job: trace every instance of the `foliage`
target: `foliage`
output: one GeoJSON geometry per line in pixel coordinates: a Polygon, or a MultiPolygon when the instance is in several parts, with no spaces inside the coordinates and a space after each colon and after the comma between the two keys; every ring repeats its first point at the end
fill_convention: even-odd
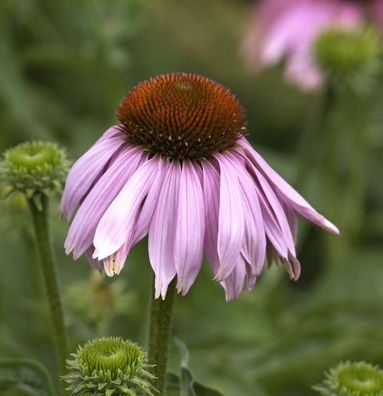
{"type": "Polygon", "coordinates": [[[0,361],[0,391],[3,396],[54,396],[55,394],[54,388],[47,370],[38,362],[30,359],[8,358],[2,358],[0,361]]]}
{"type": "MultiPolygon", "coordinates": [[[[298,237],[298,252],[303,268],[301,279],[292,284],[282,272],[273,267],[262,275],[253,291],[228,304],[206,265],[189,294],[176,300],[175,332],[188,346],[192,358],[183,378],[192,378],[198,396],[198,384],[203,383],[225,395],[309,396],[315,394],[310,386],[321,381],[323,372],[341,360],[367,361],[383,367],[382,306],[383,185],[381,181],[383,145],[383,80],[379,74],[361,98],[358,92],[341,91],[325,123],[315,131],[307,120],[320,95],[301,93],[283,83],[280,69],[276,67],[255,78],[245,69],[238,49],[251,13],[249,1],[211,0],[182,1],[68,0],[63,2],[6,0],[0,1],[0,151],[27,140],[49,139],[66,148],[70,158],[75,159],[113,122],[117,105],[127,90],[146,78],[164,72],[180,71],[200,73],[226,84],[237,95],[247,112],[249,138],[269,162],[304,194],[310,202],[341,228],[341,237],[324,236],[302,223],[298,237]]],[[[54,376],[55,371],[47,308],[37,267],[24,202],[0,202],[0,355],[14,357],[28,356],[41,361],[54,376]]],[[[151,288],[146,242],[134,248],[117,282],[122,281],[128,295],[108,279],[102,287],[117,300],[114,306],[104,308],[100,290],[89,292],[89,266],[85,259],[75,262],[64,254],[63,247],[67,225],[57,215],[58,201],[53,200],[51,216],[62,292],[67,296],[66,315],[71,332],[71,350],[86,339],[113,335],[132,339],[143,345],[146,335],[144,324],[151,288]],[[90,300],[94,303],[84,315],[90,300]]],[[[171,371],[180,375],[179,352],[174,348],[171,352],[171,371]]]]}

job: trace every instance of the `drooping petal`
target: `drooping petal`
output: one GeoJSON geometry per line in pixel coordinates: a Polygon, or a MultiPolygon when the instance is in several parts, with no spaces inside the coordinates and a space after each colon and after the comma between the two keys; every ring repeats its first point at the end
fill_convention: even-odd
{"type": "Polygon", "coordinates": [[[175,266],[177,273],[177,290],[183,294],[187,293],[197,276],[202,262],[204,235],[205,230],[204,211],[203,193],[201,183],[195,167],[200,165],[195,165],[189,161],[184,160],[182,166],[179,185],[178,204],[176,218],[176,227],[174,251],[175,266]]]}
{"type": "Polygon", "coordinates": [[[298,279],[301,273],[301,268],[299,260],[294,256],[290,256],[287,260],[283,260],[283,264],[285,267],[291,279],[295,280],[299,280],[298,279]]]}
{"type": "Polygon", "coordinates": [[[93,244],[91,247],[89,247],[85,253],[88,261],[91,266],[96,269],[101,271],[103,268],[103,262],[96,259],[93,259],[94,248],[93,244]]]}
{"type": "Polygon", "coordinates": [[[265,200],[268,202],[269,206],[273,213],[281,231],[285,241],[286,245],[291,253],[295,255],[295,247],[293,235],[285,212],[283,208],[281,203],[278,198],[275,194],[268,182],[252,163],[249,163],[250,166],[255,175],[264,194],[265,200]]]}
{"type": "Polygon", "coordinates": [[[292,207],[284,202],[282,202],[282,205],[288,221],[294,241],[295,242],[296,242],[297,236],[297,218],[296,213],[292,207]]]}
{"type": "Polygon", "coordinates": [[[320,214],[294,189],[276,172],[270,167],[267,163],[251,146],[245,138],[241,138],[240,141],[241,145],[245,147],[247,156],[253,163],[264,175],[275,189],[282,200],[293,207],[300,214],[318,226],[336,234],[340,234],[337,227],[320,214]]]}
{"type": "Polygon", "coordinates": [[[148,160],[141,165],[126,183],[105,212],[99,222],[95,234],[93,242],[96,250],[94,256],[99,259],[103,259],[118,251],[124,243],[132,239],[136,224],[137,218],[143,202],[152,184],[155,180],[157,176],[158,164],[159,162],[157,157],[153,157],[152,159],[148,160]]]}
{"type": "Polygon", "coordinates": [[[158,197],[160,193],[161,188],[164,178],[167,173],[169,166],[171,166],[170,162],[159,157],[158,160],[158,172],[157,177],[150,188],[136,223],[132,245],[134,245],[148,234],[151,220],[156,206],[158,197]]]}
{"type": "Polygon", "coordinates": [[[115,152],[122,146],[124,142],[122,138],[123,134],[115,126],[106,131],[96,143],[82,156],[74,164],[68,174],[62,197],[60,208],[61,214],[69,221],[74,211],[99,175],[115,152]]]}
{"type": "Polygon", "coordinates": [[[98,223],[106,210],[139,165],[142,159],[143,151],[139,148],[130,148],[128,147],[123,149],[111,166],[106,171],[89,193],[81,205],[74,218],[69,230],[65,243],[65,247],[67,255],[74,249],[74,258],[76,259],[91,246],[98,223]]]}
{"type": "MultiPolygon", "coordinates": [[[[286,242],[280,226],[276,217],[264,193],[259,184],[255,174],[251,168],[250,170],[255,178],[250,182],[246,183],[254,188],[256,192],[256,196],[262,213],[261,217],[263,222],[264,229],[268,240],[274,247],[278,253],[281,257],[287,259],[289,252],[289,248],[286,242]]],[[[250,176],[249,172],[246,174],[250,176]]]]}
{"type": "Polygon", "coordinates": [[[205,236],[204,247],[208,261],[212,269],[214,275],[216,276],[218,272],[220,262],[217,249],[218,229],[219,205],[219,179],[220,181],[219,173],[210,161],[205,161],[202,163],[203,171],[203,192],[204,198],[205,220],[205,236]]]}
{"type": "Polygon", "coordinates": [[[256,185],[257,193],[264,221],[264,225],[266,233],[267,238],[281,257],[287,259],[289,252],[289,250],[284,237],[282,233],[278,223],[267,201],[264,196],[262,191],[258,190],[260,189],[256,185]]]}
{"type": "Polygon", "coordinates": [[[239,256],[231,273],[225,280],[221,282],[221,283],[225,290],[226,297],[226,301],[229,301],[237,297],[243,290],[245,285],[246,271],[246,265],[245,261],[242,256],[239,256]]]}
{"type": "Polygon", "coordinates": [[[266,239],[264,223],[261,208],[259,202],[257,189],[255,188],[254,181],[242,165],[233,154],[232,159],[232,164],[235,169],[240,184],[245,215],[244,214],[245,224],[245,235],[242,250],[242,254],[251,267],[252,268],[251,275],[259,275],[263,267],[266,253],[266,239]]]}
{"type": "Polygon", "coordinates": [[[155,274],[155,298],[160,296],[165,299],[168,286],[174,277],[176,273],[174,258],[174,247],[176,223],[176,214],[179,180],[180,182],[181,168],[178,161],[173,161],[166,174],[157,200],[157,204],[150,224],[148,240],[149,248],[149,256],[151,265],[155,274]]]}
{"type": "Polygon", "coordinates": [[[124,266],[126,260],[129,252],[132,245],[130,241],[126,241],[117,252],[109,256],[102,260],[104,267],[105,273],[110,277],[116,274],[117,275],[119,274],[124,266]]]}
{"type": "Polygon", "coordinates": [[[217,245],[218,247],[218,253],[220,260],[220,267],[218,272],[216,278],[221,281],[228,277],[233,269],[239,257],[243,242],[245,226],[244,217],[244,212],[240,186],[235,171],[230,163],[223,154],[217,154],[216,157],[219,163],[220,169],[220,197],[219,214],[218,237],[217,245]]]}

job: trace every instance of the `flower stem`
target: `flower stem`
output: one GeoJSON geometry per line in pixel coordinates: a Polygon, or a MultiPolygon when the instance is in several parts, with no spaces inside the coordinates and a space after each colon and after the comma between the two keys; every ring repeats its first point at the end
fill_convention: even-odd
{"type": "Polygon", "coordinates": [[[154,385],[159,392],[160,395],[165,396],[166,394],[166,377],[169,346],[171,336],[173,309],[175,293],[175,281],[172,281],[168,289],[165,300],[160,299],[162,298],[155,299],[153,286],[153,293],[151,302],[149,331],[148,354],[150,364],[154,365],[152,372],[156,379],[154,385]]]}
{"type": "Polygon", "coordinates": [[[41,208],[37,207],[35,201],[32,199],[29,200],[29,206],[32,217],[35,234],[37,248],[43,274],[44,282],[49,304],[51,320],[54,330],[54,335],[58,364],[59,372],[61,376],[66,373],[67,341],[63,317],[63,312],[60,298],[59,287],[56,272],[56,265],[52,250],[49,226],[49,204],[47,196],[41,196],[41,208]]]}
{"type": "Polygon", "coordinates": [[[298,188],[302,187],[305,183],[309,175],[319,158],[318,141],[320,141],[320,135],[328,118],[334,99],[334,95],[332,86],[328,81],[323,87],[321,91],[315,99],[314,105],[308,117],[302,132],[302,136],[299,142],[297,157],[298,155],[298,167],[293,185],[298,188]]]}

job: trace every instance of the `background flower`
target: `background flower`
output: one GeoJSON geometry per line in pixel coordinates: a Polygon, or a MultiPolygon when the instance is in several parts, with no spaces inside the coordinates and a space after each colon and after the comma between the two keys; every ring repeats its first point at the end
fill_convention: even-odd
{"type": "Polygon", "coordinates": [[[256,70],[277,63],[282,60],[286,60],[285,73],[287,79],[306,89],[313,89],[321,83],[323,78],[319,69],[315,62],[312,49],[313,43],[320,33],[327,29],[359,30],[363,27],[367,10],[369,9],[372,19],[376,20],[378,26],[381,27],[382,9],[381,1],[362,2],[342,0],[264,0],[255,5],[250,29],[243,43],[243,52],[250,66],[256,70]]]}

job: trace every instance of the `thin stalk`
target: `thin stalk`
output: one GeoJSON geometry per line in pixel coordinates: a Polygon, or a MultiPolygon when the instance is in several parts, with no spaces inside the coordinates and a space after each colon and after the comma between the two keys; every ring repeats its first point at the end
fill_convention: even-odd
{"type": "MultiPolygon", "coordinates": [[[[44,280],[46,292],[49,304],[51,321],[53,326],[55,345],[57,356],[59,372],[61,376],[66,374],[66,366],[65,361],[67,357],[67,339],[64,325],[63,312],[60,297],[59,288],[56,271],[56,266],[51,243],[49,223],[49,203],[47,197],[43,196],[41,198],[42,207],[39,209],[31,198],[29,201],[29,206],[32,217],[35,234],[36,244],[44,280]]],[[[64,394],[66,393],[64,389],[64,394]]]]}
{"type": "Polygon", "coordinates": [[[304,126],[298,148],[298,167],[295,178],[294,184],[298,189],[303,186],[313,167],[313,164],[319,159],[318,141],[320,141],[320,134],[324,127],[333,104],[334,94],[331,82],[327,82],[323,87],[317,98],[304,126]]]}
{"type": "MultiPolygon", "coordinates": [[[[323,153],[324,164],[322,176],[323,189],[324,193],[324,213],[334,222],[337,218],[340,222],[342,218],[343,203],[342,206],[340,196],[342,190],[340,186],[343,182],[340,174],[339,157],[341,145],[341,128],[333,123],[329,118],[327,124],[323,131],[324,152],[323,153]]],[[[327,262],[330,266],[334,264],[339,264],[343,261],[346,244],[345,238],[337,238],[333,235],[329,233],[324,233],[326,248],[328,255],[327,262]]],[[[339,111],[339,107],[335,109],[339,102],[338,93],[333,81],[327,81],[328,99],[328,112],[327,117],[330,118],[333,111],[339,111]]],[[[341,224],[338,224],[342,229],[341,224]]]]}
{"type": "Polygon", "coordinates": [[[154,292],[154,287],[151,301],[149,331],[148,354],[150,364],[154,365],[152,372],[156,379],[154,384],[153,384],[162,396],[166,396],[166,377],[169,348],[172,327],[173,309],[175,293],[175,281],[172,281],[168,289],[165,300],[160,299],[162,298],[155,299],[154,292]]]}

